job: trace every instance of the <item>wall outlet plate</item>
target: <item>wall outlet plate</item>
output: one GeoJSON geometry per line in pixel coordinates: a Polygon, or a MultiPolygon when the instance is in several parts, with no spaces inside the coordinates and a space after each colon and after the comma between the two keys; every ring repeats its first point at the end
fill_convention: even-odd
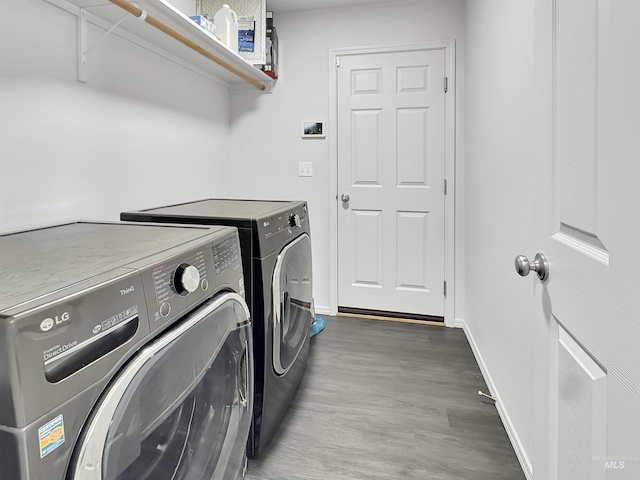
{"type": "Polygon", "coordinates": [[[312,167],[312,162],[299,162],[298,176],[301,177],[311,177],[313,176],[312,167]]]}

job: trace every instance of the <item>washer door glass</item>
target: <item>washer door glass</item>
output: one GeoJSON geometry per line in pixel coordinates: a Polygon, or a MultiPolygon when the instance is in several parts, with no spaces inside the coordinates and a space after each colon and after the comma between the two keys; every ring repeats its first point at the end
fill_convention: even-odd
{"type": "Polygon", "coordinates": [[[304,234],[286,246],[278,257],[275,267],[272,287],[274,316],[273,355],[274,368],[277,374],[282,375],[286,373],[295,361],[304,344],[309,333],[312,316],[311,308],[312,300],[312,270],[311,247],[309,236],[304,234]]]}
{"type": "Polygon", "coordinates": [[[110,386],[94,414],[84,437],[75,464],[74,480],[128,480],[235,479],[242,465],[251,419],[253,388],[251,333],[247,306],[237,294],[224,294],[202,306],[135,356],[110,386]]]}

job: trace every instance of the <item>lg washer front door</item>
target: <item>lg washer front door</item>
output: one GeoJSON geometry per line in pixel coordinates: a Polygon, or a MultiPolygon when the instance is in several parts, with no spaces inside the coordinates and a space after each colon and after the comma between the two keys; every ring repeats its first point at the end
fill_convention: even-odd
{"type": "Polygon", "coordinates": [[[253,369],[251,335],[248,307],[238,294],[227,293],[209,301],[189,315],[180,323],[138,353],[114,380],[101,399],[80,440],[69,478],[73,480],[165,480],[236,479],[243,458],[251,420],[253,389],[253,369]]]}
{"type": "Polygon", "coordinates": [[[312,259],[311,244],[308,234],[303,234],[285,247],[279,255],[276,261],[272,285],[274,318],[273,333],[273,364],[277,375],[285,375],[297,358],[309,333],[312,316],[312,259]]]}

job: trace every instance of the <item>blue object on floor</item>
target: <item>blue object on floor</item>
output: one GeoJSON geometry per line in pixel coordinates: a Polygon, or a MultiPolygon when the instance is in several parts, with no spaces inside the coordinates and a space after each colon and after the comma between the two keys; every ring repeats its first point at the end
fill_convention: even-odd
{"type": "Polygon", "coordinates": [[[326,319],[322,317],[316,317],[314,321],[311,325],[311,329],[310,334],[312,337],[319,333],[325,328],[326,324],[326,319]]]}

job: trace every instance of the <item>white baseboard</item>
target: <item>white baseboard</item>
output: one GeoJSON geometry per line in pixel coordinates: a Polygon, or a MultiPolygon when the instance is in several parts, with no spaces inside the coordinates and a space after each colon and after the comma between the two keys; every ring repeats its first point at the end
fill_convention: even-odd
{"type": "Polygon", "coordinates": [[[465,321],[461,319],[456,319],[454,327],[462,328],[467,338],[489,390],[489,394],[496,398],[496,408],[522,468],[527,480],[533,480],[533,475],[531,462],[525,451],[508,413],[501,401],[499,392],[495,385],[480,353],[473,337],[465,321]]]}
{"type": "Polygon", "coordinates": [[[330,308],[326,306],[321,306],[315,305],[314,309],[316,314],[325,315],[331,315],[330,310],[330,308]]]}

